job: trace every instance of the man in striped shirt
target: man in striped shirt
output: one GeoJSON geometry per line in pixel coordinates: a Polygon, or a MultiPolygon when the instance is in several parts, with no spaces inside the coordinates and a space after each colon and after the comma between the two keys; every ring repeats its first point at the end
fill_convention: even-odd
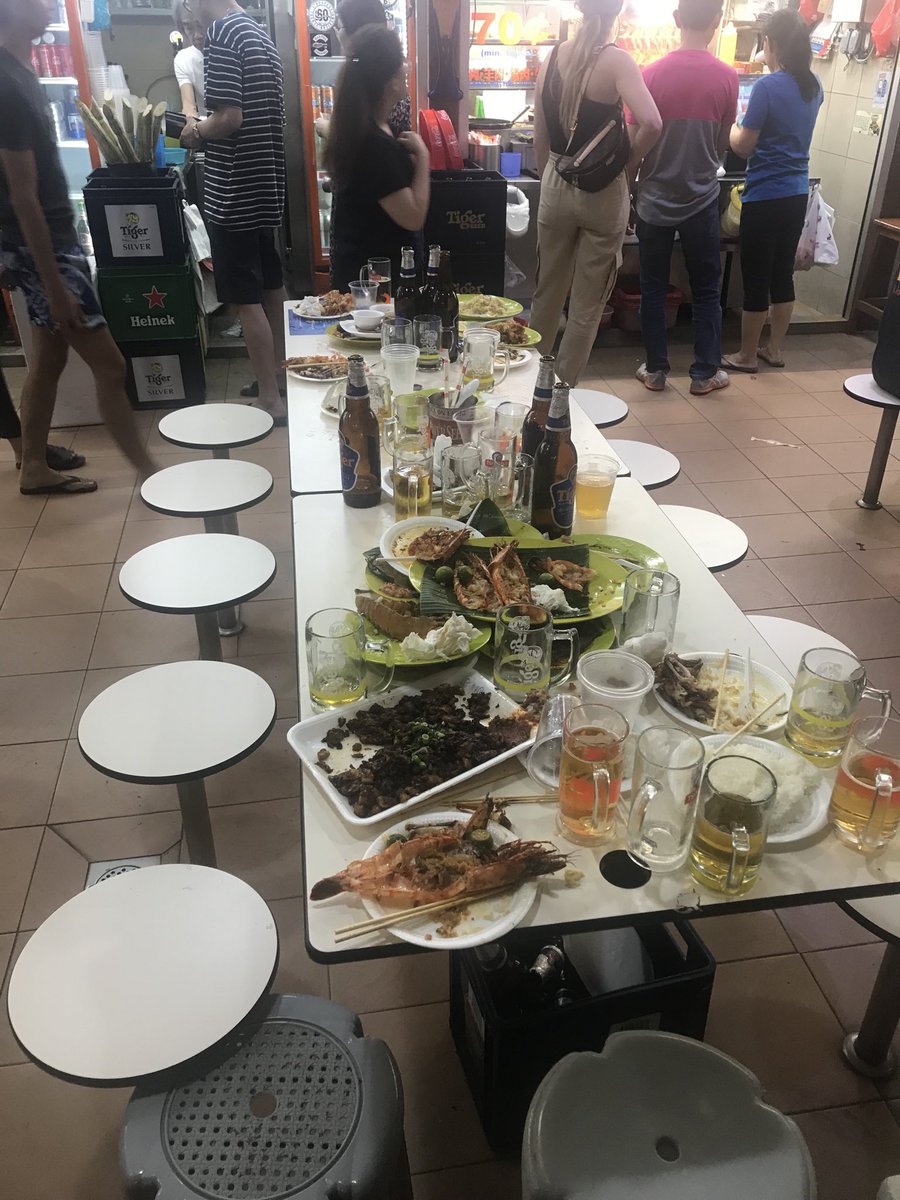
{"type": "Polygon", "coordinates": [[[235,0],[195,0],[200,20],[208,27],[204,49],[207,119],[189,120],[180,139],[185,146],[205,150],[205,216],[211,243],[216,289],[220,302],[236,305],[259,386],[259,402],[282,425],[287,413],[279,385],[283,368],[283,275],[275,234],[282,221],[285,186],[284,133],[285,118],[281,63],[271,39],[235,0]]]}

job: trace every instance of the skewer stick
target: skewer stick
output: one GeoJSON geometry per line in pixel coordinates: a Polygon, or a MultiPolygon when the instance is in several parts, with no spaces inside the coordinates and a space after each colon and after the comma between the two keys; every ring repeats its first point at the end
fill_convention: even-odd
{"type": "Polygon", "coordinates": [[[507,892],[522,881],[518,880],[514,883],[476,893],[468,894],[426,904],[358,922],[337,929],[334,934],[335,942],[347,941],[390,926],[412,920],[416,917],[454,908],[478,900],[487,899],[507,892]]]}
{"type": "MultiPolygon", "coordinates": [[[[553,792],[525,795],[512,795],[506,796],[500,795],[492,796],[497,806],[509,803],[544,803],[558,800],[558,793],[553,792]]],[[[457,808],[465,810],[477,810],[483,802],[473,801],[460,801],[456,803],[457,808]]]]}
{"type": "Polygon", "coordinates": [[[724,698],[724,688],[729,662],[729,651],[726,647],[723,658],[722,671],[719,686],[719,691],[715,713],[712,726],[713,732],[717,730],[720,717],[720,713],[724,698]]]}
{"type": "Polygon", "coordinates": [[[719,756],[742,735],[778,704],[785,699],[785,694],[781,693],[764,708],[750,718],[736,731],[726,741],[723,745],[714,752],[709,761],[711,761],[719,756]]]}

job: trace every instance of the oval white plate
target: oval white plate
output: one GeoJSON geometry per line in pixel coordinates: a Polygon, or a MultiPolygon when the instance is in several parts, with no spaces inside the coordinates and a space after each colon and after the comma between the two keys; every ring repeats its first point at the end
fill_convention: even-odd
{"type": "MultiPolygon", "coordinates": [[[[388,931],[411,944],[431,949],[466,949],[493,941],[516,927],[526,915],[537,893],[538,880],[531,879],[521,883],[516,890],[480,901],[467,901],[467,911],[456,927],[459,932],[451,937],[440,937],[436,931],[447,917],[447,910],[389,927],[388,931]]],[[[382,851],[389,836],[395,833],[406,833],[409,825],[430,825],[450,821],[466,821],[467,815],[454,810],[419,815],[400,821],[379,835],[362,856],[367,859],[382,851]]],[[[517,834],[491,821],[488,828],[498,844],[518,840],[517,834]]],[[[379,917],[390,913],[390,908],[372,899],[362,898],[363,904],[370,917],[379,917]]]]}
{"type": "Polygon", "coordinates": [[[535,355],[535,351],[525,347],[515,347],[514,349],[523,356],[515,361],[510,361],[509,368],[511,370],[519,369],[529,364],[535,355]]]}
{"type": "MultiPolygon", "coordinates": [[[[455,530],[460,530],[466,527],[464,523],[457,520],[440,516],[422,516],[407,519],[393,524],[382,536],[379,543],[379,547],[382,557],[388,560],[394,568],[404,574],[409,575],[409,563],[394,561],[391,556],[393,551],[393,543],[397,536],[410,530],[418,528],[422,530],[438,528],[445,528],[455,530]]],[[[471,539],[479,539],[485,536],[476,530],[471,530],[471,539]]]]}
{"type": "MultiPolygon", "coordinates": [[[[786,723],[786,711],[789,707],[793,686],[775,671],[759,663],[753,663],[754,676],[765,680],[772,699],[783,692],[784,700],[782,705],[775,708],[766,720],[785,709],[785,715],[777,718],[763,730],[756,730],[754,735],[769,738],[779,735],[783,730],[786,723]]],[[[654,694],[658,704],[673,720],[701,736],[713,735],[711,726],[695,720],[682,712],[660,695],[658,687],[654,687],[654,694]]],[[[684,653],[682,657],[688,659],[699,659],[706,665],[710,665],[721,672],[724,652],[701,652],[684,653]]],[[[729,652],[729,675],[733,670],[743,674],[744,656],[729,652]]]]}
{"type": "MultiPolygon", "coordinates": [[[[754,757],[749,751],[754,745],[764,747],[768,752],[787,759],[793,757],[800,758],[809,769],[821,776],[818,787],[811,794],[807,814],[792,826],[778,833],[769,833],[766,845],[780,845],[798,841],[820,832],[828,824],[828,811],[836,770],[822,771],[808,763],[789,746],[773,742],[766,738],[743,735],[729,747],[729,754],[740,755],[745,752],[747,757],[754,757]]],[[[708,757],[732,735],[718,734],[705,739],[703,744],[708,757]]],[[[778,803],[776,794],[776,809],[778,803]]]]}
{"type": "Polygon", "coordinates": [[[380,342],[381,338],[381,333],[380,329],[373,331],[364,331],[357,328],[352,318],[347,318],[340,321],[339,325],[342,330],[351,336],[358,339],[371,340],[380,342]]]}

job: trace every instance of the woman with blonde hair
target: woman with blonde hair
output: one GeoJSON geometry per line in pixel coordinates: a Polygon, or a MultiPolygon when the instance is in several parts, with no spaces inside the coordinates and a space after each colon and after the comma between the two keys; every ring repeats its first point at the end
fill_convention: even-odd
{"type": "Polygon", "coordinates": [[[554,344],[567,295],[569,299],[568,318],[557,356],[557,373],[565,382],[575,386],[588,361],[604,308],[615,283],[629,212],[629,183],[638,165],[658,138],[663,124],[635,61],[610,40],[623,0],[577,0],[584,19],[576,38],[555,48],[543,66],[537,85],[535,112],[535,151],[542,178],[538,223],[538,277],[530,321],[539,334],[548,353],[554,344]],[[586,169],[602,155],[606,164],[580,174],[571,164],[572,157],[587,150],[586,169]],[[622,105],[627,105],[632,123],[626,131],[622,105]],[[590,148],[599,134],[598,149],[590,148]]]}

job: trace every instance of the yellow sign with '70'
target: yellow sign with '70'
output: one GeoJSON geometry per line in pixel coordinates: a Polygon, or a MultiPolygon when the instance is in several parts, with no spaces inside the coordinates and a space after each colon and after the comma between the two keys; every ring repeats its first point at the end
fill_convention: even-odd
{"type": "Polygon", "coordinates": [[[545,16],[533,16],[525,20],[520,13],[514,11],[494,12],[485,12],[473,11],[472,18],[475,45],[483,45],[495,38],[506,45],[516,45],[525,40],[535,46],[554,37],[553,31],[545,16]]]}

